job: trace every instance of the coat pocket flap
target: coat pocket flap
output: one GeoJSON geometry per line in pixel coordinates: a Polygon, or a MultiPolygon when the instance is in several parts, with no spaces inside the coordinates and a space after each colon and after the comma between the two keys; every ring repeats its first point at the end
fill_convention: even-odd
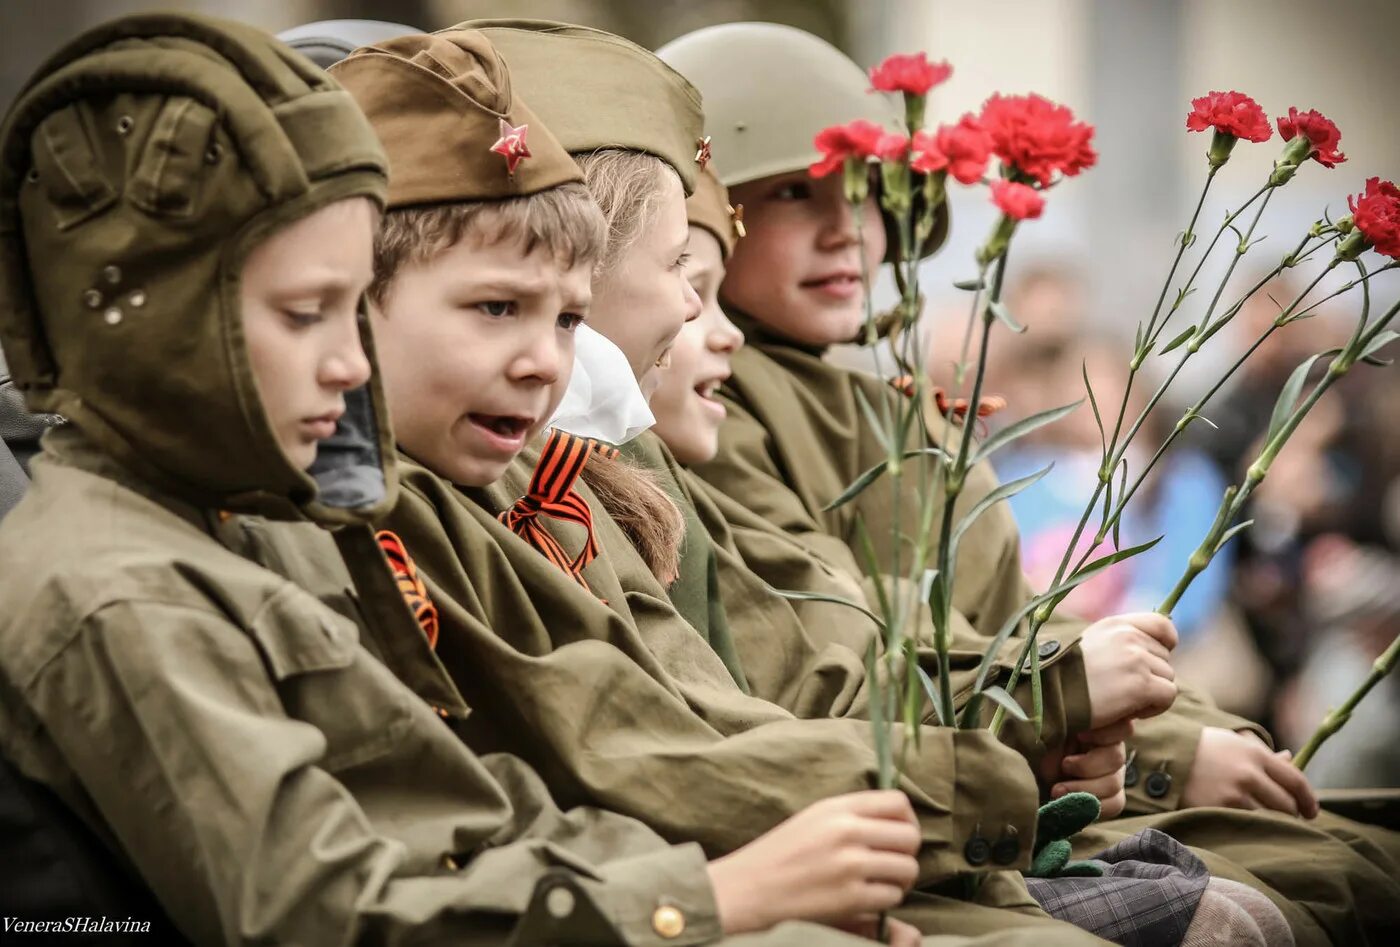
{"type": "Polygon", "coordinates": [[[324,606],[302,590],[288,584],[269,599],[249,624],[275,678],[280,681],[299,674],[347,668],[353,663],[358,642],[358,630],[352,621],[324,606]]]}

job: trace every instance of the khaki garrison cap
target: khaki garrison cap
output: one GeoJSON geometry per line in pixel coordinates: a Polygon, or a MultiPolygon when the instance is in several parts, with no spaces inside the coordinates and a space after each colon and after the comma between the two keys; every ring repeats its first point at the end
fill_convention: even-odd
{"type": "Polygon", "coordinates": [[[389,208],[439,203],[496,200],[533,194],[569,182],[582,181],[581,173],[565,149],[518,96],[513,95],[511,74],[487,37],[473,30],[454,28],[433,33],[403,36],[360,49],[330,68],[331,75],[356,98],[385,147],[390,167],[389,208]]]}
{"type": "Polygon", "coordinates": [[[707,230],[715,236],[720,244],[723,257],[727,260],[733,251],[736,240],[743,236],[742,209],[733,207],[729,204],[727,191],[713,172],[707,168],[698,175],[695,193],[685,201],[689,223],[707,230]]]}
{"type": "Polygon", "coordinates": [[[643,151],[664,160],[678,172],[687,195],[694,192],[697,172],[709,154],[703,140],[703,118],[699,93],[688,81],[647,50],[623,38],[600,30],[541,20],[499,19],[468,21],[455,28],[482,30],[507,62],[516,86],[569,152],[579,154],[609,148],[643,151]]]}

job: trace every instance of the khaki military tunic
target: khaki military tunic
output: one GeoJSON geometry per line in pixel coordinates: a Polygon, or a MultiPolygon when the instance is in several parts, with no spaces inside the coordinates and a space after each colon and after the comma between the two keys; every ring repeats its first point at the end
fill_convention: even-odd
{"type": "MultiPolygon", "coordinates": [[[[583,571],[591,590],[586,590],[495,519],[526,488],[534,457],[525,457],[488,490],[461,490],[405,458],[401,464],[402,499],[383,524],[400,536],[426,581],[440,617],[439,657],[475,710],[462,733],[479,752],[511,751],[536,767],[562,806],[587,802],[642,819],[668,839],[700,842],[712,856],[732,851],[817,799],[876,785],[876,765],[869,722],[857,719],[799,719],[774,704],[745,694],[707,642],[679,616],[628,540],[584,486],[604,553],[583,571]]],[[[966,842],[978,831],[1030,838],[1038,796],[1032,774],[1016,754],[982,734],[929,729],[903,783],[918,813],[926,842],[921,858],[925,879],[949,877],[959,872],[1027,864],[1028,846],[1007,866],[972,865],[963,854],[966,842]]],[[[550,522],[574,549],[582,543],[582,532],[550,522]]]]}
{"type": "MultiPolygon", "coordinates": [[[[4,751],[26,775],[50,787],[138,872],[182,931],[198,943],[502,943],[543,883],[568,885],[581,918],[594,911],[631,943],[703,943],[721,933],[699,845],[668,845],[636,821],[589,809],[561,814],[531,770],[506,755],[480,759],[465,748],[424,696],[453,718],[469,717],[451,686],[416,695],[380,660],[415,645],[425,661],[426,642],[376,642],[373,630],[227,547],[253,518],[225,518],[146,489],[69,429],[50,434],[30,491],[0,528],[0,737],[4,751]],[[662,936],[652,923],[662,907],[686,919],[678,937],[662,936]]],[[[549,921],[536,904],[531,923],[549,921]]]]}

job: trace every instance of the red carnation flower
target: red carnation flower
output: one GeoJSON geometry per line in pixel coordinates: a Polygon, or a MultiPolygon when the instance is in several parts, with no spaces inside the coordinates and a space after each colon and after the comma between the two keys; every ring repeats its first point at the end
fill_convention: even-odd
{"type": "Polygon", "coordinates": [[[870,70],[869,74],[872,85],[871,91],[899,92],[911,95],[924,96],[933,87],[947,80],[952,72],[952,67],[945,61],[934,63],[929,61],[925,52],[914,54],[900,54],[892,55],[870,70]]]}
{"type": "Polygon", "coordinates": [[[847,158],[865,159],[880,156],[882,140],[901,137],[892,135],[876,123],[861,119],[843,125],[826,127],[814,137],[814,146],[822,155],[821,159],[810,166],[809,173],[814,178],[820,178],[841,169],[847,158]]]}
{"type": "Polygon", "coordinates": [[[1032,187],[1023,183],[1003,180],[996,180],[990,186],[993,203],[1007,216],[1018,221],[1039,218],[1044,208],[1044,197],[1032,187]]]}
{"type": "Polygon", "coordinates": [[[884,133],[876,142],[874,148],[874,156],[883,162],[891,162],[900,160],[908,153],[911,143],[909,137],[898,133],[884,133]]]}
{"type": "Polygon", "coordinates": [[[1191,131],[1204,131],[1212,128],[1221,133],[1254,142],[1265,142],[1272,136],[1273,131],[1266,114],[1262,107],[1252,98],[1237,91],[1222,92],[1212,91],[1206,95],[1192,100],[1192,111],[1186,116],[1186,127],[1191,131]]]}
{"type": "Polygon", "coordinates": [[[1020,174],[1048,186],[1057,172],[1066,176],[1073,176],[1095,164],[1098,156],[1091,145],[1094,129],[1092,125],[1076,121],[1071,111],[1038,95],[1004,96],[998,94],[989,98],[983,107],[980,122],[991,138],[993,152],[1020,174]]]}
{"type": "Polygon", "coordinates": [[[1395,259],[1400,259],[1400,189],[1392,182],[1373,177],[1367,180],[1364,193],[1348,199],[1355,226],[1377,252],[1395,259]]]}
{"type": "Polygon", "coordinates": [[[972,114],[966,114],[954,125],[942,125],[933,134],[918,132],[913,139],[914,156],[910,164],[913,170],[926,174],[945,170],[963,185],[970,185],[981,179],[986,170],[991,153],[991,138],[972,114]]]}
{"type": "Polygon", "coordinates": [[[1278,128],[1283,140],[1290,141],[1301,134],[1310,144],[1308,152],[1299,158],[1299,162],[1310,156],[1325,167],[1332,168],[1346,160],[1346,156],[1337,150],[1341,134],[1334,123],[1315,110],[1300,112],[1294,107],[1290,107],[1288,115],[1277,119],[1278,128]]]}

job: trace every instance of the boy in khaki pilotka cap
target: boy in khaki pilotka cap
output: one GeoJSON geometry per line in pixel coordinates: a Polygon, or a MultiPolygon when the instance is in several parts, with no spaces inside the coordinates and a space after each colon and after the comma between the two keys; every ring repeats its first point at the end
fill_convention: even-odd
{"type": "MultiPolygon", "coordinates": [[[[525,752],[545,767],[560,798],[634,812],[626,792],[586,793],[565,767],[572,755],[619,761],[609,778],[645,791],[644,770],[627,769],[626,728],[590,729],[590,720],[637,714],[670,737],[667,750],[719,739],[662,680],[654,680],[622,648],[645,652],[635,633],[564,570],[565,546],[531,545],[496,516],[513,512],[522,523],[555,509],[586,523],[591,513],[565,490],[527,502],[499,493],[499,508],[482,501],[523,448],[543,430],[570,379],[575,331],[590,310],[593,267],[605,250],[603,216],[584,187],[576,164],[512,90],[509,73],[481,33],[455,29],[392,40],[357,51],[330,71],[357,98],[385,145],[392,170],[387,211],[376,244],[371,310],[399,452],[403,493],[379,535],[441,661],[473,709],[453,726],[473,746],[525,752]],[[561,741],[550,754],[540,753],[539,721],[547,711],[561,741]],[[598,611],[540,608],[562,589],[598,611]]],[[[818,793],[778,817],[791,816],[768,837],[755,832],[708,867],[718,921],[726,933],[763,928],[787,919],[808,919],[871,931],[868,915],[898,902],[916,874],[918,835],[909,801],[899,792],[856,792],[808,806],[818,793]]],[[[564,447],[551,477],[567,486],[595,447],[581,440],[549,438],[547,444],[564,447]]],[[[662,937],[678,936],[686,924],[658,915],[654,925],[662,937]]],[[[706,792],[693,773],[673,785],[678,793],[706,792]]],[[[912,930],[895,923],[894,932],[906,941],[912,930]]]]}
{"type": "MultiPolygon", "coordinates": [[[[573,176],[566,156],[540,124],[523,119],[504,73],[463,56],[469,34],[457,29],[359,51],[332,70],[360,101],[384,141],[395,175],[376,255],[375,322],[400,449],[402,497],[382,523],[395,549],[405,552],[432,605],[437,657],[473,708],[455,727],[472,748],[511,751],[532,763],[564,805],[589,802],[642,819],[675,841],[699,841],[716,861],[710,868],[717,880],[754,864],[750,842],[813,802],[874,785],[875,761],[865,720],[798,720],[772,704],[747,697],[709,646],[670,606],[660,585],[625,591],[607,555],[582,556],[591,534],[636,573],[648,568],[575,475],[594,447],[550,436],[522,462],[511,460],[544,425],[567,380],[571,331],[581,317],[593,318],[585,275],[600,249],[587,230],[560,219],[573,176]],[[446,150],[431,115],[439,110],[476,131],[471,142],[461,129],[446,150]],[[479,182],[449,160],[462,152],[496,160],[479,182]],[[531,482],[536,460],[562,442],[561,462],[531,482]],[[508,141],[522,133],[528,156],[508,141]],[[551,219],[534,207],[560,207],[551,219]]],[[[840,809],[836,822],[854,827],[863,850],[884,849],[856,870],[865,911],[896,900],[912,878],[891,876],[915,812],[923,874],[940,877],[970,868],[963,851],[974,830],[1030,838],[1038,799],[1025,761],[985,735],[930,731],[903,794],[858,794],[820,804],[840,809]]],[[[637,47],[597,31],[560,27],[549,35],[556,82],[596,93],[586,125],[631,128],[629,142],[600,137],[592,148],[652,154],[677,187],[693,179],[699,109],[681,80],[637,47]],[[691,105],[684,114],[644,93],[660,83],[691,105]],[[609,110],[613,83],[628,89],[626,117],[609,110]]],[[[1012,913],[930,897],[922,901],[923,917],[940,930],[990,932],[1027,924],[1076,940],[1088,935],[1049,920],[1008,880],[1012,913]]],[[[803,845],[781,855],[767,876],[785,890],[817,891],[845,859],[803,845]]],[[[791,908],[789,915],[834,920],[858,909],[848,898],[827,896],[791,908]]],[[[660,250],[644,233],[671,220],[664,192],[653,214],[645,214],[636,253],[660,250]]],[[[641,324],[641,346],[670,345],[660,326],[641,324]]],[[[783,891],[767,891],[762,916],[787,903],[783,891]]],[[[728,887],[755,901],[752,882],[728,887]]],[[[678,206],[682,251],[687,229],[683,205],[678,206]]],[[[723,917],[727,885],[716,883],[723,917]]],[[[1006,864],[1029,859],[1020,846],[1006,864]]]]}

